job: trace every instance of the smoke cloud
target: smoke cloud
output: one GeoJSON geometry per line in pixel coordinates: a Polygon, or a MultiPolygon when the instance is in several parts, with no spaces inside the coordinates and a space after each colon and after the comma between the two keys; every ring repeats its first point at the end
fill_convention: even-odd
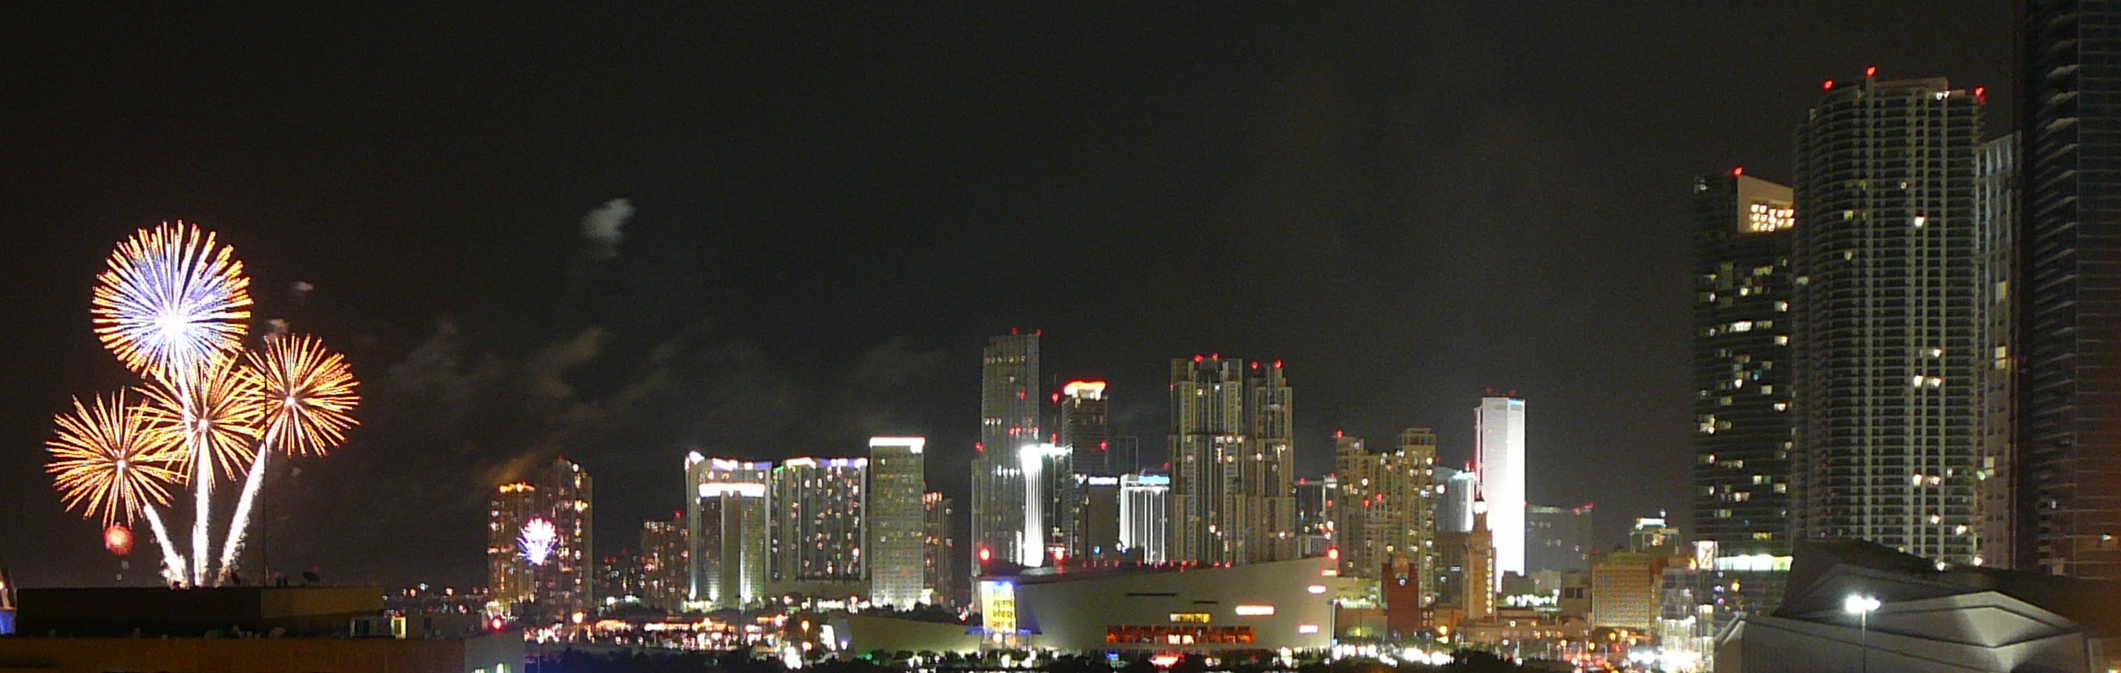
{"type": "Polygon", "coordinates": [[[590,256],[596,260],[606,260],[618,256],[617,246],[622,242],[623,236],[622,228],[635,210],[629,199],[620,198],[611,200],[585,215],[581,223],[581,235],[590,245],[590,256]]]}

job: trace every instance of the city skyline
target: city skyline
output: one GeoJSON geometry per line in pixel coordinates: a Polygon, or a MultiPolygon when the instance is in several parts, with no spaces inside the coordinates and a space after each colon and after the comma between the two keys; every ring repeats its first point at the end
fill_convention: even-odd
{"type": "MultiPolygon", "coordinates": [[[[1527,490],[1538,503],[1598,502],[1601,547],[1627,516],[1668,507],[1684,522],[1690,491],[1688,179],[1735,166],[1779,182],[1792,177],[1789,135],[1829,79],[1851,81],[1872,64],[1892,79],[1938,76],[2009,99],[2007,7],[1956,9],[1916,27],[1896,19],[1908,7],[1712,8],[1684,17],[1632,6],[1587,15],[1551,7],[1507,17],[1446,5],[1334,17],[1282,9],[1207,18],[1149,13],[1107,24],[1058,9],[972,10],[923,18],[796,9],[559,17],[431,7],[388,19],[297,7],[251,16],[134,15],[19,7],[0,10],[5,62],[43,64],[0,114],[20,139],[0,152],[0,191],[34,252],[0,271],[0,308],[13,319],[1,429],[0,510],[22,514],[0,537],[0,563],[29,585],[106,583],[118,564],[44,489],[38,447],[70,394],[123,386],[80,317],[100,253],[133,229],[179,218],[203,222],[259,267],[255,332],[277,319],[341,345],[364,384],[362,427],[330,462],[274,466],[259,527],[274,568],[316,568],[333,581],[470,583],[484,574],[481,548],[461,541],[482,528],[491,490],[562,453],[599,476],[599,528],[626,531],[669,513],[686,452],[751,460],[858,455],[869,435],[926,435],[934,464],[963,466],[972,454],[980,340],[1014,326],[1050,335],[1038,391],[1080,378],[1109,381],[1113,436],[1141,438],[1143,462],[1161,453],[1168,358],[1197,353],[1273,353],[1297,368],[1296,475],[1327,472],[1332,431],[1383,439],[1408,426],[1436,427],[1440,466],[1471,460],[1464,406],[1483,388],[1520,390],[1534,407],[1527,490]],[[867,55],[868,71],[809,48],[816,43],[867,55]],[[1639,488],[1604,489],[1581,474],[1628,480],[1639,488]]],[[[933,470],[930,485],[968,510],[967,470],[933,470]]],[[[2010,128],[2012,109],[1988,110],[1984,140],[2010,128]]]]}

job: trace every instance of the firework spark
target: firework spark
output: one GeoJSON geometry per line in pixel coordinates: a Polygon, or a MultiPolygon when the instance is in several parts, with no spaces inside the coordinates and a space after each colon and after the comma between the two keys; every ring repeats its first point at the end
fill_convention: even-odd
{"type": "Polygon", "coordinates": [[[56,416],[58,435],[47,444],[53,459],[46,470],[53,475],[68,509],[81,508],[85,517],[101,517],[105,526],[135,520],[146,506],[169,503],[171,484],[184,480],[179,468],[182,458],[175,436],[126,403],[123,392],[107,397],[97,397],[90,406],[75,398],[73,413],[56,416]]]}
{"type": "Polygon", "coordinates": [[[218,245],[213,234],[180,222],[141,230],[117,247],[108,261],[107,270],[99,274],[92,302],[92,317],[98,337],[111,352],[133,370],[156,377],[167,377],[188,372],[237,348],[249,314],[248,279],[230,247],[218,245]]]}
{"type": "Polygon", "coordinates": [[[551,522],[542,518],[535,518],[525,523],[518,541],[523,558],[534,566],[542,566],[549,558],[557,543],[557,530],[551,522]]]}
{"type": "Polygon", "coordinates": [[[248,366],[239,370],[238,375],[251,377],[262,396],[265,436],[275,439],[271,447],[293,455],[322,455],[344,440],[344,431],[356,423],[349,413],[358,403],[354,380],[345,359],[339,354],[326,350],[319,339],[306,335],[267,338],[264,348],[244,354],[248,366]]]}
{"type": "Polygon", "coordinates": [[[225,541],[221,561],[220,578],[225,580],[234,569],[246,537],[251,513],[266,470],[268,458],[275,449],[294,455],[322,455],[344,440],[344,431],[355,423],[349,413],[357,404],[356,384],[343,357],[324,348],[320,340],[306,335],[268,337],[262,349],[245,353],[245,365],[236,374],[252,379],[251,383],[259,392],[260,415],[264,426],[263,437],[247,476],[225,541]]]}
{"type": "Polygon", "coordinates": [[[183,439],[181,460],[193,480],[238,476],[253,457],[263,414],[262,391],[255,378],[239,375],[236,358],[224,357],[205,363],[193,376],[154,382],[141,388],[148,401],[142,410],[145,419],[183,439]],[[208,461],[211,472],[197,463],[202,457],[208,461]]]}
{"type": "Polygon", "coordinates": [[[210,528],[213,495],[218,472],[233,478],[253,458],[263,406],[259,403],[260,392],[251,378],[235,375],[237,359],[231,355],[205,362],[194,370],[177,372],[144,388],[151,404],[144,408],[146,417],[181,437],[195,504],[191,550],[192,585],[204,585],[209,568],[210,528]]]}

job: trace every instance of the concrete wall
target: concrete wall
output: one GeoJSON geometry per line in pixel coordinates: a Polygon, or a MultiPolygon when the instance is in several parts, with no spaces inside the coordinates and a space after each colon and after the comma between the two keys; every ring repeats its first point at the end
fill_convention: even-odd
{"type": "Polygon", "coordinates": [[[1295,648],[1320,648],[1328,646],[1333,627],[1329,592],[1311,593],[1310,586],[1325,586],[1321,572],[1333,568],[1331,560],[1320,558],[1216,568],[1110,574],[1094,570],[1077,579],[1062,575],[1021,577],[1016,584],[1017,606],[1024,627],[1038,630],[1028,641],[1034,646],[1077,651],[1146,650],[1154,651],[1295,648]],[[1123,625],[1176,627],[1172,614],[1196,613],[1209,615],[1205,626],[1250,626],[1256,642],[1242,645],[1107,644],[1107,627],[1123,625]],[[1274,606],[1273,615],[1241,616],[1235,613],[1238,605],[1274,606]],[[1315,633],[1301,633],[1305,625],[1316,626],[1315,633]]]}

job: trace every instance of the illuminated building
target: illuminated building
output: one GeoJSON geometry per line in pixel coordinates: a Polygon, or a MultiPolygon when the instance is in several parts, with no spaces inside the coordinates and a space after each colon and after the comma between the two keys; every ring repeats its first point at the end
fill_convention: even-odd
{"type": "Polygon", "coordinates": [[[1628,550],[1634,552],[1654,552],[1667,554],[1678,553],[1683,542],[1677,528],[1670,525],[1664,513],[1660,512],[1656,517],[1637,517],[1630,528],[1628,550]]]}
{"type": "Polygon", "coordinates": [[[1170,560],[1167,553],[1167,531],[1170,479],[1165,475],[1142,474],[1128,474],[1120,477],[1119,514],[1120,523],[1119,540],[1122,552],[1129,557],[1148,563],[1160,563],[1170,560]]]}
{"type": "Polygon", "coordinates": [[[1043,551],[1043,539],[1036,528],[1026,535],[1026,486],[1020,456],[1022,446],[1038,443],[1042,437],[1038,393],[1040,366],[1039,333],[1023,334],[1012,331],[1011,335],[990,337],[982,355],[981,438],[972,466],[971,542],[968,569],[974,578],[982,572],[979,556],[983,551],[998,560],[1036,566],[1042,559],[1023,557],[1026,547],[1043,551]]]}
{"type": "Polygon", "coordinates": [[[686,517],[691,565],[690,603],[704,609],[742,608],[760,599],[768,579],[769,521],[767,501],[771,463],[706,458],[695,452],[686,458],[688,488],[686,517]]]}
{"type": "Polygon", "coordinates": [[[817,580],[858,581],[865,579],[864,552],[867,497],[865,487],[869,461],[865,458],[838,458],[834,459],[790,458],[771,471],[769,501],[773,522],[770,537],[773,582],[817,580]]]}
{"type": "MultiPolygon", "coordinates": [[[[1109,401],[1106,397],[1107,384],[1103,381],[1070,381],[1057,397],[1059,408],[1058,446],[1067,449],[1066,472],[1060,472],[1062,466],[1049,463],[1046,479],[1049,487],[1046,495],[1054,504],[1047,514],[1048,525],[1061,531],[1059,540],[1066,553],[1078,556],[1091,554],[1094,547],[1110,553],[1116,540],[1090,541],[1094,533],[1116,532],[1116,519],[1108,523],[1083,510],[1091,503],[1090,496],[1085,490],[1089,476],[1110,479],[1113,475],[1110,457],[1109,401]]],[[[1108,485],[1116,487],[1116,479],[1108,485]]]]}
{"type": "Polygon", "coordinates": [[[958,593],[958,578],[952,570],[956,548],[953,533],[955,514],[953,500],[944,496],[939,492],[929,492],[922,495],[924,518],[924,559],[923,588],[924,602],[939,605],[962,605],[967,599],[958,593]]]}
{"type": "Polygon", "coordinates": [[[2019,232],[2014,236],[2022,278],[2014,281],[2018,319],[2013,357],[1998,358],[2018,366],[2016,491],[2014,566],[2080,577],[2121,580],[2121,491],[2115,480],[2121,473],[2121,363],[2121,260],[2121,240],[2111,232],[2121,220],[2121,205],[2108,196],[2121,192],[2121,140],[2110,133],[2121,113],[2107,102],[2121,84],[2121,19],[2108,4],[2079,0],[2028,0],[2019,3],[2017,121],[2021,130],[2019,232]]]}
{"type": "Polygon", "coordinates": [[[638,607],[646,604],[646,600],[643,596],[647,583],[642,555],[632,549],[623,549],[619,553],[600,557],[596,565],[597,594],[603,602],[598,608],[608,611],[624,607],[638,607]]]}
{"type": "Polygon", "coordinates": [[[1071,537],[1080,505],[1080,495],[1072,462],[1074,454],[1069,448],[1048,443],[1037,443],[1020,448],[1019,453],[1026,486],[1025,500],[1026,506],[1022,558],[1034,560],[1024,565],[1041,565],[1045,560],[1065,557],[1071,543],[1071,537]]]}
{"type": "Polygon", "coordinates": [[[1494,588],[1499,590],[1504,576],[1511,573],[1521,575],[1525,572],[1526,450],[1526,427],[1525,400],[1513,397],[1484,397],[1476,410],[1476,449],[1478,496],[1488,507],[1488,524],[1494,537],[1495,565],[1494,588]]]}
{"type": "Polygon", "coordinates": [[[1986,307],[1979,351],[1988,357],[1980,363],[1982,406],[1981,443],[1977,453],[1977,531],[1982,535],[1976,563],[2010,566],[2018,560],[2012,535],[2017,511],[2017,473],[2012,466],[2016,457],[2014,427],[2017,394],[2010,355],[2013,348],[2016,310],[2011,288],[2017,262],[2015,238],[2019,225],[2015,208],[2018,197],[2018,133],[1984,143],[1979,157],[1980,201],[1976,203],[1985,276],[2001,280],[1984,285],[1981,299],[1986,307]]]}
{"type": "Polygon", "coordinates": [[[640,536],[640,561],[644,585],[640,596],[647,606],[671,612],[681,611],[689,589],[689,577],[690,573],[688,531],[683,521],[652,521],[644,521],[640,536]]]}
{"type": "Polygon", "coordinates": [[[1059,445],[1071,449],[1074,470],[1079,474],[1098,475],[1110,475],[1109,450],[1110,430],[1108,420],[1109,401],[1106,397],[1107,384],[1103,381],[1071,381],[1064,386],[1060,398],[1059,445]]]}
{"type": "Polygon", "coordinates": [[[1438,466],[1435,478],[1439,495],[1434,512],[1437,530],[1460,533],[1470,532],[1473,524],[1473,505],[1478,495],[1477,474],[1469,468],[1463,470],[1438,466]]]}
{"type": "Polygon", "coordinates": [[[1925,557],[1964,563],[1979,554],[1974,487],[1982,403],[1980,366],[1991,358],[1978,350],[1985,319],[1980,298],[1985,285],[1975,212],[1981,113],[1979,97],[1950,87],[1944,78],[1884,81],[1869,78],[1832,84],[1797,132],[1793,312],[1797,428],[1793,451],[1792,522],[1801,538],[1856,537],[1925,557]]]}
{"type": "Polygon", "coordinates": [[[1788,554],[1790,546],[1790,452],[1796,425],[1792,380],[1796,362],[1790,357],[1793,322],[1790,312],[1795,277],[1791,267],[1795,231],[1791,188],[1734,171],[1696,177],[1693,188],[1695,249],[1693,323],[1694,501],[1696,528],[1701,537],[1742,553],[1788,554]]]}
{"type": "Polygon", "coordinates": [[[1471,531],[1464,536],[1462,581],[1459,587],[1460,597],[1456,603],[1464,611],[1465,620],[1474,621],[1493,618],[1495,614],[1494,598],[1498,590],[1497,556],[1485,502],[1477,499],[1473,507],[1474,524],[1471,531]]]}
{"type": "Polygon", "coordinates": [[[1335,526],[1328,506],[1338,489],[1337,478],[1331,474],[1319,479],[1298,478],[1295,488],[1300,557],[1325,556],[1334,543],[1335,526]]]}
{"type": "Polygon", "coordinates": [[[1333,563],[1323,557],[1277,562],[1264,562],[1224,567],[1122,565],[1085,568],[1034,568],[1014,576],[994,577],[983,583],[983,615],[991,643],[998,630],[1015,631],[1010,640],[1019,646],[1082,652],[1130,651],[1137,652],[1270,651],[1281,649],[1318,649],[1331,645],[1332,597],[1325,585],[1333,563]]]}
{"type": "Polygon", "coordinates": [[[1585,571],[1589,569],[1589,554],[1592,550],[1592,506],[1588,504],[1575,508],[1532,506],[1527,510],[1527,574],[1536,576],[1540,573],[1564,573],[1572,571],[1585,571]]]}
{"type": "Polygon", "coordinates": [[[514,615],[517,605],[531,602],[535,597],[537,567],[526,561],[520,541],[525,524],[542,516],[535,487],[527,483],[518,482],[500,486],[489,502],[489,533],[488,560],[489,612],[498,615],[514,615]]]}
{"type": "Polygon", "coordinates": [[[544,612],[565,619],[577,613],[594,616],[596,607],[593,544],[592,479],[578,465],[561,458],[556,458],[537,472],[534,483],[542,511],[557,532],[547,568],[538,575],[538,602],[544,612]]]}
{"type": "Polygon", "coordinates": [[[1171,486],[1167,553],[1172,560],[1238,564],[1296,558],[1297,548],[1295,509],[1291,391],[1279,361],[1266,368],[1256,361],[1248,374],[1243,360],[1196,356],[1172,361],[1170,446],[1171,486]]]}
{"type": "Polygon", "coordinates": [[[1076,475],[1078,500],[1075,534],[1070,541],[1071,558],[1094,560],[1119,559],[1122,555],[1119,530],[1121,525],[1119,477],[1098,475],[1076,475]]]}
{"type": "Polygon", "coordinates": [[[869,541],[866,552],[871,585],[870,601],[875,604],[909,609],[923,601],[926,573],[925,553],[927,546],[924,464],[925,439],[918,437],[876,437],[869,440],[869,475],[870,483],[867,519],[869,541]]]}
{"type": "Polygon", "coordinates": [[[1656,626],[1662,607],[1662,575],[1672,557],[1665,553],[1612,552],[1594,561],[1591,573],[1591,622],[1594,627],[1624,628],[1648,631],[1656,626]]]}
{"type": "Polygon", "coordinates": [[[1340,576],[1378,580],[1387,565],[1398,567],[1397,576],[1424,578],[1434,573],[1435,508],[1437,495],[1434,479],[1436,436],[1429,428],[1413,428],[1403,432],[1398,450],[1379,454],[1368,451],[1359,437],[1336,436],[1336,480],[1340,489],[1333,499],[1335,542],[1339,552],[1340,576]]]}

